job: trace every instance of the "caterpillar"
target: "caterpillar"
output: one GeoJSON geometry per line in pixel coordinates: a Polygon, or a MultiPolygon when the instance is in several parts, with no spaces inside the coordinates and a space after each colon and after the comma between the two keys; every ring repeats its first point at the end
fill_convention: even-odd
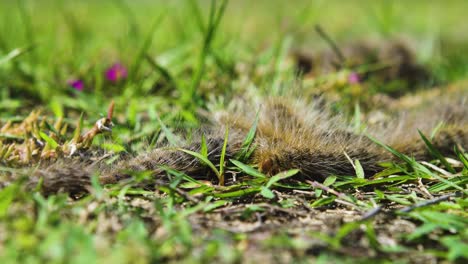
{"type": "MultiPolygon", "coordinates": [[[[394,157],[363,134],[352,131],[344,118],[330,113],[321,102],[306,103],[293,99],[283,97],[264,99],[258,114],[258,123],[254,140],[255,150],[247,162],[256,166],[261,172],[270,175],[289,169],[300,169],[297,177],[321,181],[331,174],[340,175],[355,175],[355,169],[351,161],[359,160],[366,177],[370,177],[383,169],[377,164],[384,161],[393,161],[394,157]]],[[[414,106],[393,113],[393,117],[376,124],[369,124],[366,133],[378,139],[402,153],[421,159],[431,158],[418,132],[428,135],[433,134],[432,142],[443,155],[452,155],[454,145],[464,150],[468,145],[468,111],[466,90],[462,89],[441,98],[437,96],[429,96],[414,106]],[[437,126],[441,127],[434,133],[433,129],[437,126]]],[[[152,179],[164,179],[166,172],[161,166],[169,167],[198,179],[214,181],[218,180],[208,167],[195,157],[180,150],[182,148],[197,152],[201,150],[201,140],[194,140],[177,147],[160,147],[123,159],[110,167],[102,163],[91,163],[87,161],[69,161],[65,160],[42,166],[32,172],[29,186],[36,186],[42,178],[42,190],[46,195],[62,191],[74,194],[87,191],[93,174],[98,174],[100,183],[105,184],[117,183],[132,176],[127,172],[152,171],[152,179]]],[[[205,136],[208,153],[207,158],[215,164],[219,164],[224,141],[224,129],[229,128],[225,161],[236,156],[241,149],[243,141],[256,118],[255,108],[247,102],[242,102],[232,110],[215,115],[205,136]]],[[[399,100],[408,100],[409,96],[399,100]]]]}

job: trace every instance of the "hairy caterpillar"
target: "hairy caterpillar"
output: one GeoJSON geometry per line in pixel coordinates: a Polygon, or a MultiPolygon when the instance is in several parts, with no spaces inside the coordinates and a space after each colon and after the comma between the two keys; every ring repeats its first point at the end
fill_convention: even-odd
{"type": "MultiPolygon", "coordinates": [[[[286,98],[264,99],[259,114],[255,142],[256,148],[248,163],[256,165],[260,171],[270,175],[282,171],[295,168],[300,170],[299,178],[322,180],[330,174],[343,175],[355,175],[355,170],[350,160],[359,160],[367,177],[371,176],[381,170],[377,163],[394,159],[391,154],[385,151],[364,135],[353,132],[342,117],[331,115],[321,103],[304,103],[286,98]]],[[[431,159],[418,133],[418,129],[426,135],[430,135],[435,127],[439,126],[432,140],[435,146],[445,155],[452,155],[454,144],[464,150],[468,145],[468,111],[466,90],[461,90],[442,98],[429,96],[421,103],[393,113],[394,117],[377,124],[368,124],[367,133],[405,154],[421,159],[431,159]]],[[[216,178],[207,166],[194,157],[174,147],[160,147],[122,160],[112,167],[86,162],[74,162],[64,161],[40,168],[32,173],[30,185],[34,186],[42,178],[43,193],[54,193],[61,190],[73,194],[87,191],[93,173],[97,173],[102,184],[115,183],[130,177],[129,171],[151,171],[153,179],[163,179],[166,174],[161,165],[167,166],[198,179],[216,181],[216,178]]],[[[233,112],[226,112],[217,116],[207,134],[208,159],[215,164],[219,164],[224,138],[224,129],[229,126],[229,135],[225,160],[235,157],[242,145],[243,141],[255,119],[255,113],[246,109],[255,109],[243,101],[233,112]]],[[[179,147],[194,151],[200,151],[202,141],[196,140],[179,147]]],[[[409,99],[404,97],[400,100],[409,99]]]]}

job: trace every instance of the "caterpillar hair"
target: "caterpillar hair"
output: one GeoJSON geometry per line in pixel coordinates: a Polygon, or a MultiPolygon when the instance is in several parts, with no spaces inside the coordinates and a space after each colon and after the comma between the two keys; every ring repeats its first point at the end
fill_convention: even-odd
{"type": "MultiPolygon", "coordinates": [[[[257,166],[260,171],[270,175],[290,169],[300,169],[299,178],[323,181],[328,175],[355,175],[353,163],[354,159],[360,161],[366,177],[370,177],[381,170],[379,162],[395,160],[393,156],[361,133],[355,133],[342,117],[329,113],[323,102],[305,103],[296,99],[282,98],[263,99],[258,115],[258,124],[254,143],[256,147],[248,163],[257,166]]],[[[394,113],[394,117],[385,122],[368,126],[366,133],[401,152],[419,159],[431,159],[418,130],[427,136],[432,136],[432,142],[443,155],[452,155],[454,145],[464,150],[468,144],[468,111],[466,89],[443,97],[427,98],[420,104],[394,113]]],[[[197,152],[201,150],[201,141],[198,139],[177,147],[159,147],[122,160],[112,167],[96,164],[64,161],[41,167],[33,173],[30,186],[35,186],[42,178],[42,191],[47,194],[63,191],[73,194],[87,191],[93,173],[97,173],[102,184],[116,183],[131,177],[132,172],[151,171],[154,182],[165,179],[166,171],[161,167],[169,167],[198,179],[214,181],[218,180],[211,170],[197,158],[180,150],[181,148],[197,152]]],[[[225,161],[233,158],[240,151],[243,141],[256,118],[255,103],[241,102],[230,111],[215,115],[212,125],[205,134],[209,160],[214,164],[219,164],[223,147],[225,131],[229,126],[229,134],[225,161]]],[[[402,101],[409,99],[403,96],[402,101]]]]}

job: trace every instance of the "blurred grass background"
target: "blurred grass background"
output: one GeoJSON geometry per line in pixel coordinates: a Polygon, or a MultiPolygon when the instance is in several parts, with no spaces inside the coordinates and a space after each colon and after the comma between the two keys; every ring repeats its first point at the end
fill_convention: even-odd
{"type": "MultiPolygon", "coordinates": [[[[150,54],[184,86],[191,78],[190,71],[196,66],[202,44],[209,11],[209,1],[143,1],[107,0],[99,1],[29,0],[0,1],[0,57],[5,56],[16,48],[31,49],[13,63],[1,66],[2,90],[9,89],[12,94],[26,91],[33,97],[46,101],[53,95],[67,90],[66,80],[73,77],[83,77],[91,81],[97,96],[104,94],[121,95],[123,88],[103,87],[103,81],[99,79],[99,73],[115,61],[119,61],[138,70],[132,80],[139,80],[138,84],[132,83],[132,91],[142,96],[151,91],[149,78],[151,66],[139,57],[142,52],[150,54]]],[[[466,64],[461,61],[466,55],[464,42],[467,38],[467,26],[464,22],[464,11],[468,5],[465,1],[442,2],[438,1],[295,1],[291,3],[283,1],[230,1],[213,41],[212,50],[218,63],[209,70],[226,72],[238,62],[261,63],[273,58],[267,54],[277,45],[283,45],[287,40],[286,50],[297,47],[318,48],[327,48],[325,42],[319,38],[313,27],[319,23],[338,44],[357,39],[386,38],[409,36],[416,41],[419,59],[426,62],[437,63],[439,74],[444,79],[462,78],[466,72],[466,64]]]]}

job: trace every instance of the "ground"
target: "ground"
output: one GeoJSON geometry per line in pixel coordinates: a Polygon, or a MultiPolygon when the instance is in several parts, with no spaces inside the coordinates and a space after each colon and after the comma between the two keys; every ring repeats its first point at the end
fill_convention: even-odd
{"type": "MultiPolygon", "coordinates": [[[[206,174],[194,178],[166,168],[162,178],[151,178],[154,170],[138,171],[127,168],[126,178],[109,183],[101,177],[123,161],[182,140],[196,142],[219,115],[229,113],[237,102],[254,104],[273,97],[316,104],[332,116],[339,116],[345,126],[364,137],[372,123],[386,122],[403,111],[422,107],[430,116],[438,112],[439,101],[451,94],[462,100],[467,97],[468,52],[464,10],[468,7],[466,1],[345,1],[183,1],[135,1],[121,0],[87,1],[20,0],[0,2],[0,258],[6,263],[116,263],[197,262],[244,263],[339,262],[462,263],[468,259],[468,229],[467,212],[468,157],[466,145],[437,145],[428,134],[424,148],[432,155],[424,159],[414,159],[376,140],[373,144],[395,158],[383,164],[376,175],[367,175],[368,169],[355,160],[350,161],[355,171],[349,175],[327,175],[322,179],[298,177],[301,172],[292,166],[278,173],[263,173],[266,165],[241,156],[230,157],[222,135],[219,145],[220,154],[215,163],[205,162],[203,139],[196,149],[179,150],[205,166],[206,174]],[[51,188],[46,179],[57,171],[79,189],[51,188]],[[84,167],[92,163],[100,165],[90,172],[84,167]]],[[[254,152],[257,135],[254,123],[248,123],[246,143],[254,152]]],[[[457,136],[466,138],[466,117],[454,124],[463,128],[457,136]]],[[[454,114],[467,112],[453,104],[454,114]]],[[[259,109],[242,109],[254,116],[259,109]]]]}

